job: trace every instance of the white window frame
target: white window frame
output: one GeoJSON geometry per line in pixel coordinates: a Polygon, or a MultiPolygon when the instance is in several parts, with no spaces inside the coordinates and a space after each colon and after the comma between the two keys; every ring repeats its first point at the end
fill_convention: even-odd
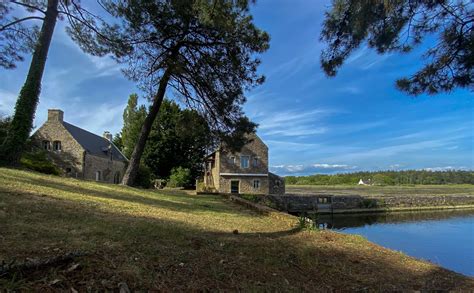
{"type": "Polygon", "coordinates": [[[48,151],[51,150],[51,142],[47,140],[43,140],[42,143],[42,145],[43,149],[48,151]]]}
{"type": "Polygon", "coordinates": [[[260,184],[260,180],[256,179],[254,179],[253,182],[253,189],[259,190],[261,185],[260,184]]]}
{"type": "Polygon", "coordinates": [[[57,140],[56,140],[54,141],[53,142],[53,150],[56,151],[61,151],[62,149],[62,145],[61,141],[57,140]],[[56,147],[59,146],[59,148],[56,147]]]}
{"type": "Polygon", "coordinates": [[[240,157],[240,167],[246,169],[250,167],[250,156],[244,155],[240,157]],[[244,158],[247,158],[247,164],[248,165],[244,166],[243,161],[244,163],[244,158]]]}

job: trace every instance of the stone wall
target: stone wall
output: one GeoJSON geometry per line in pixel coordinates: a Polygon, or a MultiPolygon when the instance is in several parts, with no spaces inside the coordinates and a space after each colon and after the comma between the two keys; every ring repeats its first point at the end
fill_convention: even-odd
{"type": "Polygon", "coordinates": [[[84,150],[80,144],[75,140],[62,124],[62,113],[56,112],[57,110],[48,112],[48,119],[32,136],[32,140],[35,145],[43,150],[43,141],[48,141],[50,145],[49,156],[62,171],[64,175],[77,178],[83,178],[83,169],[82,169],[84,157],[84,150]],[[61,141],[61,150],[57,151],[53,149],[54,145],[54,141],[61,141]]]}
{"type": "Polygon", "coordinates": [[[229,151],[223,150],[218,151],[219,156],[216,159],[220,173],[235,173],[258,174],[268,174],[268,148],[261,140],[258,136],[252,134],[252,141],[247,144],[242,148],[240,152],[233,153],[229,151]],[[249,168],[241,168],[241,156],[249,156],[249,168]],[[254,159],[257,158],[257,166],[254,165],[254,159]],[[233,157],[235,161],[233,163],[230,157],[233,157]]]}
{"type": "Polygon", "coordinates": [[[377,197],[365,197],[357,195],[315,195],[311,196],[305,195],[277,195],[269,196],[269,198],[279,210],[291,212],[295,213],[308,212],[317,210],[321,212],[350,212],[368,211],[373,210],[380,211],[394,209],[413,209],[427,207],[447,207],[454,206],[458,207],[474,205],[474,196],[451,195],[449,196],[417,196],[377,197]]]}
{"type": "Polygon", "coordinates": [[[260,177],[242,176],[220,176],[219,190],[218,188],[219,193],[231,193],[231,181],[239,181],[239,193],[244,194],[260,194],[264,195],[268,193],[269,187],[268,177],[258,176],[260,177]],[[253,180],[260,180],[260,188],[256,190],[253,186],[253,180]]]}
{"type": "Polygon", "coordinates": [[[415,195],[411,196],[404,196],[390,197],[386,196],[377,198],[378,197],[373,197],[369,198],[376,201],[379,206],[391,208],[392,207],[410,207],[433,206],[452,206],[474,204],[474,196],[457,195],[439,196],[418,196],[415,195]]]}
{"type": "Polygon", "coordinates": [[[280,195],[284,195],[285,193],[285,183],[284,178],[281,177],[269,172],[269,194],[280,195]]]}
{"type": "Polygon", "coordinates": [[[121,181],[125,171],[126,165],[124,162],[115,160],[108,158],[87,154],[85,158],[84,179],[92,180],[96,180],[96,174],[98,170],[101,174],[99,181],[111,183],[118,183],[121,181]]]}

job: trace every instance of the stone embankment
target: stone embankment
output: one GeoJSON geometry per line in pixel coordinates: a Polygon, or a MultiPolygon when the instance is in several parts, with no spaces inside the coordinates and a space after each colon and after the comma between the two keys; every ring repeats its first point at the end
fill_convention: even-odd
{"type": "Polygon", "coordinates": [[[308,195],[286,194],[282,196],[269,196],[268,198],[273,202],[277,209],[291,213],[313,212],[326,213],[346,213],[369,212],[379,212],[390,211],[411,210],[444,209],[474,208],[474,196],[457,195],[443,196],[422,196],[418,195],[406,196],[385,196],[381,197],[371,196],[349,195],[308,195]]]}

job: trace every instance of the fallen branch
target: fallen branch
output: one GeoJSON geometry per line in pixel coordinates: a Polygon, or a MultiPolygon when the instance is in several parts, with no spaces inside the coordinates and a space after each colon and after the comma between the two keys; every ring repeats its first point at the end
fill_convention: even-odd
{"type": "Polygon", "coordinates": [[[84,256],[89,254],[87,253],[78,251],[76,252],[71,252],[66,254],[53,257],[45,259],[34,259],[28,260],[22,263],[17,264],[13,261],[7,264],[4,260],[0,265],[0,277],[4,277],[10,275],[15,272],[19,272],[23,273],[25,272],[37,270],[42,268],[61,265],[72,261],[75,257],[79,257],[84,256]]]}

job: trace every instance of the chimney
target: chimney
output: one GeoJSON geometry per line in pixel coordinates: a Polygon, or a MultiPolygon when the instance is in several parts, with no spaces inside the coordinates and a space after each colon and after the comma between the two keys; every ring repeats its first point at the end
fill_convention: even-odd
{"type": "Polygon", "coordinates": [[[104,138],[111,142],[112,142],[113,138],[112,134],[108,131],[104,131],[103,136],[104,138]]]}
{"type": "Polygon", "coordinates": [[[62,110],[56,109],[48,109],[48,121],[58,121],[62,123],[63,121],[64,112],[62,110]]]}

